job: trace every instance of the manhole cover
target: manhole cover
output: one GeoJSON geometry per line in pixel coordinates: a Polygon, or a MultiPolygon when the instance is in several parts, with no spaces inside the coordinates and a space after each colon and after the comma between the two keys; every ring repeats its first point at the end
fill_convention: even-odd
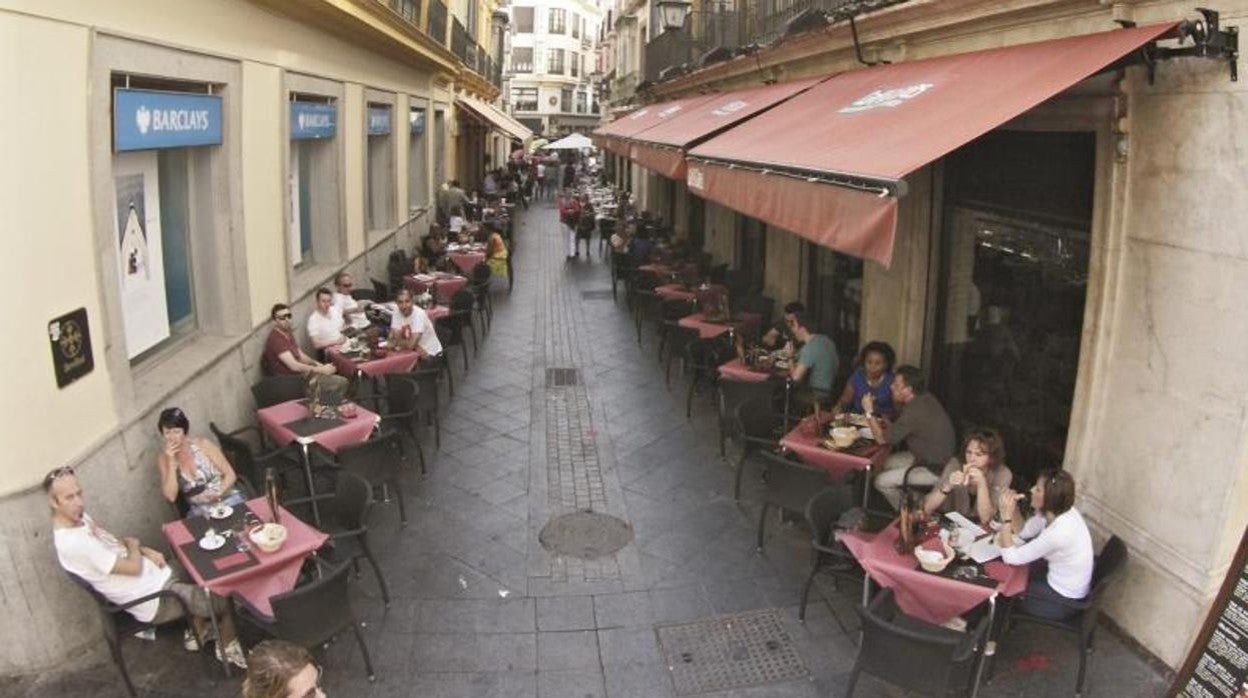
{"type": "Polygon", "coordinates": [[[614,295],[611,289],[605,289],[603,290],[590,290],[582,291],[581,294],[583,300],[614,300],[614,295]]]}
{"type": "Polygon", "coordinates": [[[662,653],[673,679],[675,692],[681,696],[786,681],[804,677],[809,673],[784,626],[780,613],[772,608],[710,619],[686,624],[658,627],[657,632],[662,653]]]}
{"type": "Polygon", "coordinates": [[[571,368],[546,368],[546,388],[575,386],[580,384],[580,374],[579,369],[571,368]]]}
{"type": "Polygon", "coordinates": [[[545,549],[558,555],[583,559],[593,559],[616,553],[633,539],[633,529],[629,523],[613,516],[587,511],[580,511],[554,518],[545,525],[539,535],[539,540],[545,549]]]}

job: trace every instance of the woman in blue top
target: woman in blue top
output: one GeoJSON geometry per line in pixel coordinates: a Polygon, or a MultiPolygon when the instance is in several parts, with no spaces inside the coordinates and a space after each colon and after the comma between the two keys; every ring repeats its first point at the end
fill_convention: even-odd
{"type": "Polygon", "coordinates": [[[872,341],[865,345],[860,353],[854,370],[847,381],[839,399],[833,408],[834,415],[847,411],[857,413],[863,413],[862,400],[864,395],[871,394],[875,401],[875,411],[891,416],[894,412],[890,387],[893,379],[892,371],[895,361],[895,352],[888,343],[877,341],[872,341]]]}

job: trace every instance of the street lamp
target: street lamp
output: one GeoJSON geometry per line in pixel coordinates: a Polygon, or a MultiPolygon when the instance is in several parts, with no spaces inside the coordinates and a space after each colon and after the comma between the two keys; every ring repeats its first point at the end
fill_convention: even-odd
{"type": "Polygon", "coordinates": [[[687,0],[660,0],[657,2],[664,31],[683,29],[686,18],[691,8],[691,2],[687,0]]]}

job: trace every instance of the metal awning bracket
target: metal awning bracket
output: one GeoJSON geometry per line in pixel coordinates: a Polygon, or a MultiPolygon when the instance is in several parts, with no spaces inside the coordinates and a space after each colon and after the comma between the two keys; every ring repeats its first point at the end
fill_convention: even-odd
{"type": "MultiPolygon", "coordinates": [[[[1181,44],[1191,37],[1193,45],[1174,48],[1152,46],[1150,50],[1152,61],[1178,57],[1196,57],[1227,61],[1232,82],[1238,82],[1238,69],[1237,62],[1239,55],[1238,28],[1233,25],[1222,29],[1218,11],[1206,8],[1196,8],[1204,19],[1192,21],[1185,21],[1179,26],[1181,44]]],[[[1150,84],[1152,77],[1150,68],[1150,84]]]]}

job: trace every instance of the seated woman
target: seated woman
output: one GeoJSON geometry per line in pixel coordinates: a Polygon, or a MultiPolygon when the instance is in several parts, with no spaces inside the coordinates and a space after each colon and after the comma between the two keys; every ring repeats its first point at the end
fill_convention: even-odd
{"type": "Polygon", "coordinates": [[[164,448],[157,460],[162,493],[168,501],[175,502],[180,494],[188,506],[188,516],[204,516],[215,505],[237,506],[245,501],[245,495],[236,485],[236,476],[234,470],[216,445],[206,439],[188,437],[189,421],[181,408],[173,407],[162,411],[158,419],[158,429],[164,440],[164,448]]]}
{"type": "Polygon", "coordinates": [[[833,407],[834,414],[847,411],[860,414],[864,412],[862,401],[863,396],[869,394],[873,396],[875,411],[891,417],[894,413],[890,386],[893,380],[892,368],[895,362],[895,352],[889,344],[879,341],[873,341],[866,344],[860,352],[854,370],[851,374],[837,402],[833,407]]]}
{"type": "Polygon", "coordinates": [[[486,243],[486,262],[490,269],[493,276],[506,279],[508,275],[508,261],[509,251],[498,227],[494,224],[487,224],[483,227],[489,231],[486,243]]]}
{"type": "Polygon", "coordinates": [[[326,698],[320,686],[320,669],[316,666],[310,653],[303,647],[286,641],[269,639],[259,643],[249,652],[247,672],[242,691],[245,698],[326,698]]]}
{"type": "Polygon", "coordinates": [[[1003,440],[995,429],[972,430],[964,439],[964,463],[952,457],[945,467],[936,486],[924,499],[924,509],[927,514],[957,512],[986,526],[995,518],[1000,495],[1008,490],[1012,481],[1012,471],[1004,464],[1005,450],[1003,440]]]}
{"type": "Polygon", "coordinates": [[[1033,516],[1024,523],[1017,509],[1017,502],[1024,495],[1010,490],[1002,494],[999,505],[1000,517],[1004,524],[998,534],[997,542],[1002,550],[1002,561],[1012,565],[1031,565],[1028,588],[1020,606],[1028,614],[1054,620],[1063,620],[1075,614],[1078,610],[1062,605],[1061,601],[1081,601],[1090,591],[1094,560],[1091,538],[1087,525],[1080,512],[1073,507],[1075,499],[1075,482],[1068,472],[1058,469],[1042,471],[1030,493],[1033,516]]]}
{"type": "Polygon", "coordinates": [[[424,257],[430,267],[436,267],[441,259],[445,256],[447,248],[447,240],[444,229],[440,226],[433,225],[426,236],[422,238],[418,257],[424,257]]]}

